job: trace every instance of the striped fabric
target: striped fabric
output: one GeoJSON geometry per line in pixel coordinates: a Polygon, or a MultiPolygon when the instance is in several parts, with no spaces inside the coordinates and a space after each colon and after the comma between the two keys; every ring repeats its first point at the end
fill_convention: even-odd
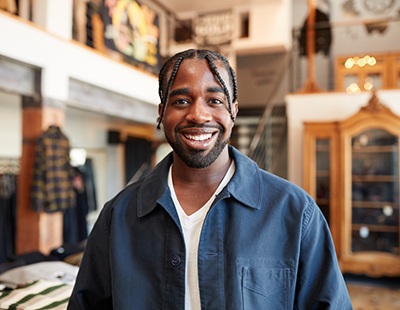
{"type": "Polygon", "coordinates": [[[31,310],[53,309],[58,310],[66,309],[73,287],[71,284],[64,284],[59,282],[43,280],[38,280],[22,288],[9,291],[0,292],[0,309],[31,310]]]}

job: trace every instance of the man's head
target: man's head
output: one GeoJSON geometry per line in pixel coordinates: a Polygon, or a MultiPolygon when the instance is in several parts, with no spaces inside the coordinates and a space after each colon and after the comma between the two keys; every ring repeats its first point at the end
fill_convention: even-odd
{"type": "Polygon", "coordinates": [[[237,84],[235,72],[229,63],[226,57],[216,52],[205,50],[190,49],[178,53],[169,58],[164,64],[159,73],[159,94],[161,105],[163,105],[163,109],[158,120],[158,128],[160,128],[165,111],[166,105],[165,103],[168,97],[170,88],[174,81],[176,75],[183,60],[188,59],[205,59],[209,64],[214,74],[224,88],[228,99],[230,99],[228,107],[233,121],[235,118],[233,115],[231,107],[237,100],[237,84]],[[229,93],[228,85],[222,80],[218,71],[215,66],[215,62],[220,62],[229,74],[231,90],[231,96],[229,93]]]}
{"type": "Polygon", "coordinates": [[[177,54],[167,60],[159,74],[159,93],[161,102],[159,106],[159,125],[163,125],[165,135],[178,157],[190,167],[199,168],[207,167],[213,163],[225,149],[229,140],[238,109],[236,77],[234,71],[225,57],[217,53],[206,50],[188,50],[177,54]]]}

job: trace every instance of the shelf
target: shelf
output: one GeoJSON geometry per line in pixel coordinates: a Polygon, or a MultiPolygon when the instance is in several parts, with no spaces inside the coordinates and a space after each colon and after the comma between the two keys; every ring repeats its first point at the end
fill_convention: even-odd
{"type": "Polygon", "coordinates": [[[316,147],[316,151],[319,152],[326,152],[326,153],[330,151],[330,149],[329,145],[319,145],[316,147]]]}
{"type": "Polygon", "coordinates": [[[329,199],[323,198],[317,198],[316,203],[317,201],[317,203],[320,207],[325,206],[329,206],[329,199]]]}
{"type": "Polygon", "coordinates": [[[372,146],[353,146],[352,149],[353,154],[366,153],[393,153],[397,152],[398,148],[398,146],[396,145],[376,145],[372,146]]]}
{"type": "Polygon", "coordinates": [[[394,206],[395,204],[394,202],[382,201],[352,201],[352,207],[355,208],[382,208],[386,206],[389,206],[393,208],[394,209],[398,209],[398,206],[394,206]]]}
{"type": "Polygon", "coordinates": [[[352,175],[352,182],[396,182],[398,179],[398,177],[394,175],[352,175]]]}
{"type": "Polygon", "coordinates": [[[395,233],[399,233],[399,226],[378,225],[362,224],[353,224],[352,227],[352,231],[358,231],[362,228],[367,227],[369,231],[374,232],[382,232],[395,233]]]}

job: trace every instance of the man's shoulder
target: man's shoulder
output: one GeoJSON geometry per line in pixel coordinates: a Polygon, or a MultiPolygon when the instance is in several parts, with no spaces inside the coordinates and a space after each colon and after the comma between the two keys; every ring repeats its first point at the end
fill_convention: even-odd
{"type": "Polygon", "coordinates": [[[236,165],[240,171],[240,175],[242,179],[249,179],[255,182],[259,183],[259,186],[269,188],[275,188],[277,189],[282,188],[288,191],[300,194],[305,194],[305,191],[298,185],[297,185],[283,177],[265,170],[261,168],[250,158],[232,147],[231,148],[231,152],[235,161],[236,165]]]}

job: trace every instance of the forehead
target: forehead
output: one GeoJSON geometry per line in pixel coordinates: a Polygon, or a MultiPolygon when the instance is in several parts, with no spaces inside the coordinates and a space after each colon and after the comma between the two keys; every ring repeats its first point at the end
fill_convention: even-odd
{"type": "MultiPolygon", "coordinates": [[[[186,79],[192,76],[199,78],[197,79],[204,78],[208,78],[213,80],[219,84],[218,78],[216,76],[214,72],[206,59],[192,58],[194,59],[187,59],[183,60],[180,66],[176,75],[175,80],[186,79]]],[[[228,72],[219,60],[215,60],[214,63],[220,76],[225,82],[228,87],[230,86],[230,81],[228,72]]],[[[172,70],[171,69],[168,75],[170,78],[172,70]]]]}

